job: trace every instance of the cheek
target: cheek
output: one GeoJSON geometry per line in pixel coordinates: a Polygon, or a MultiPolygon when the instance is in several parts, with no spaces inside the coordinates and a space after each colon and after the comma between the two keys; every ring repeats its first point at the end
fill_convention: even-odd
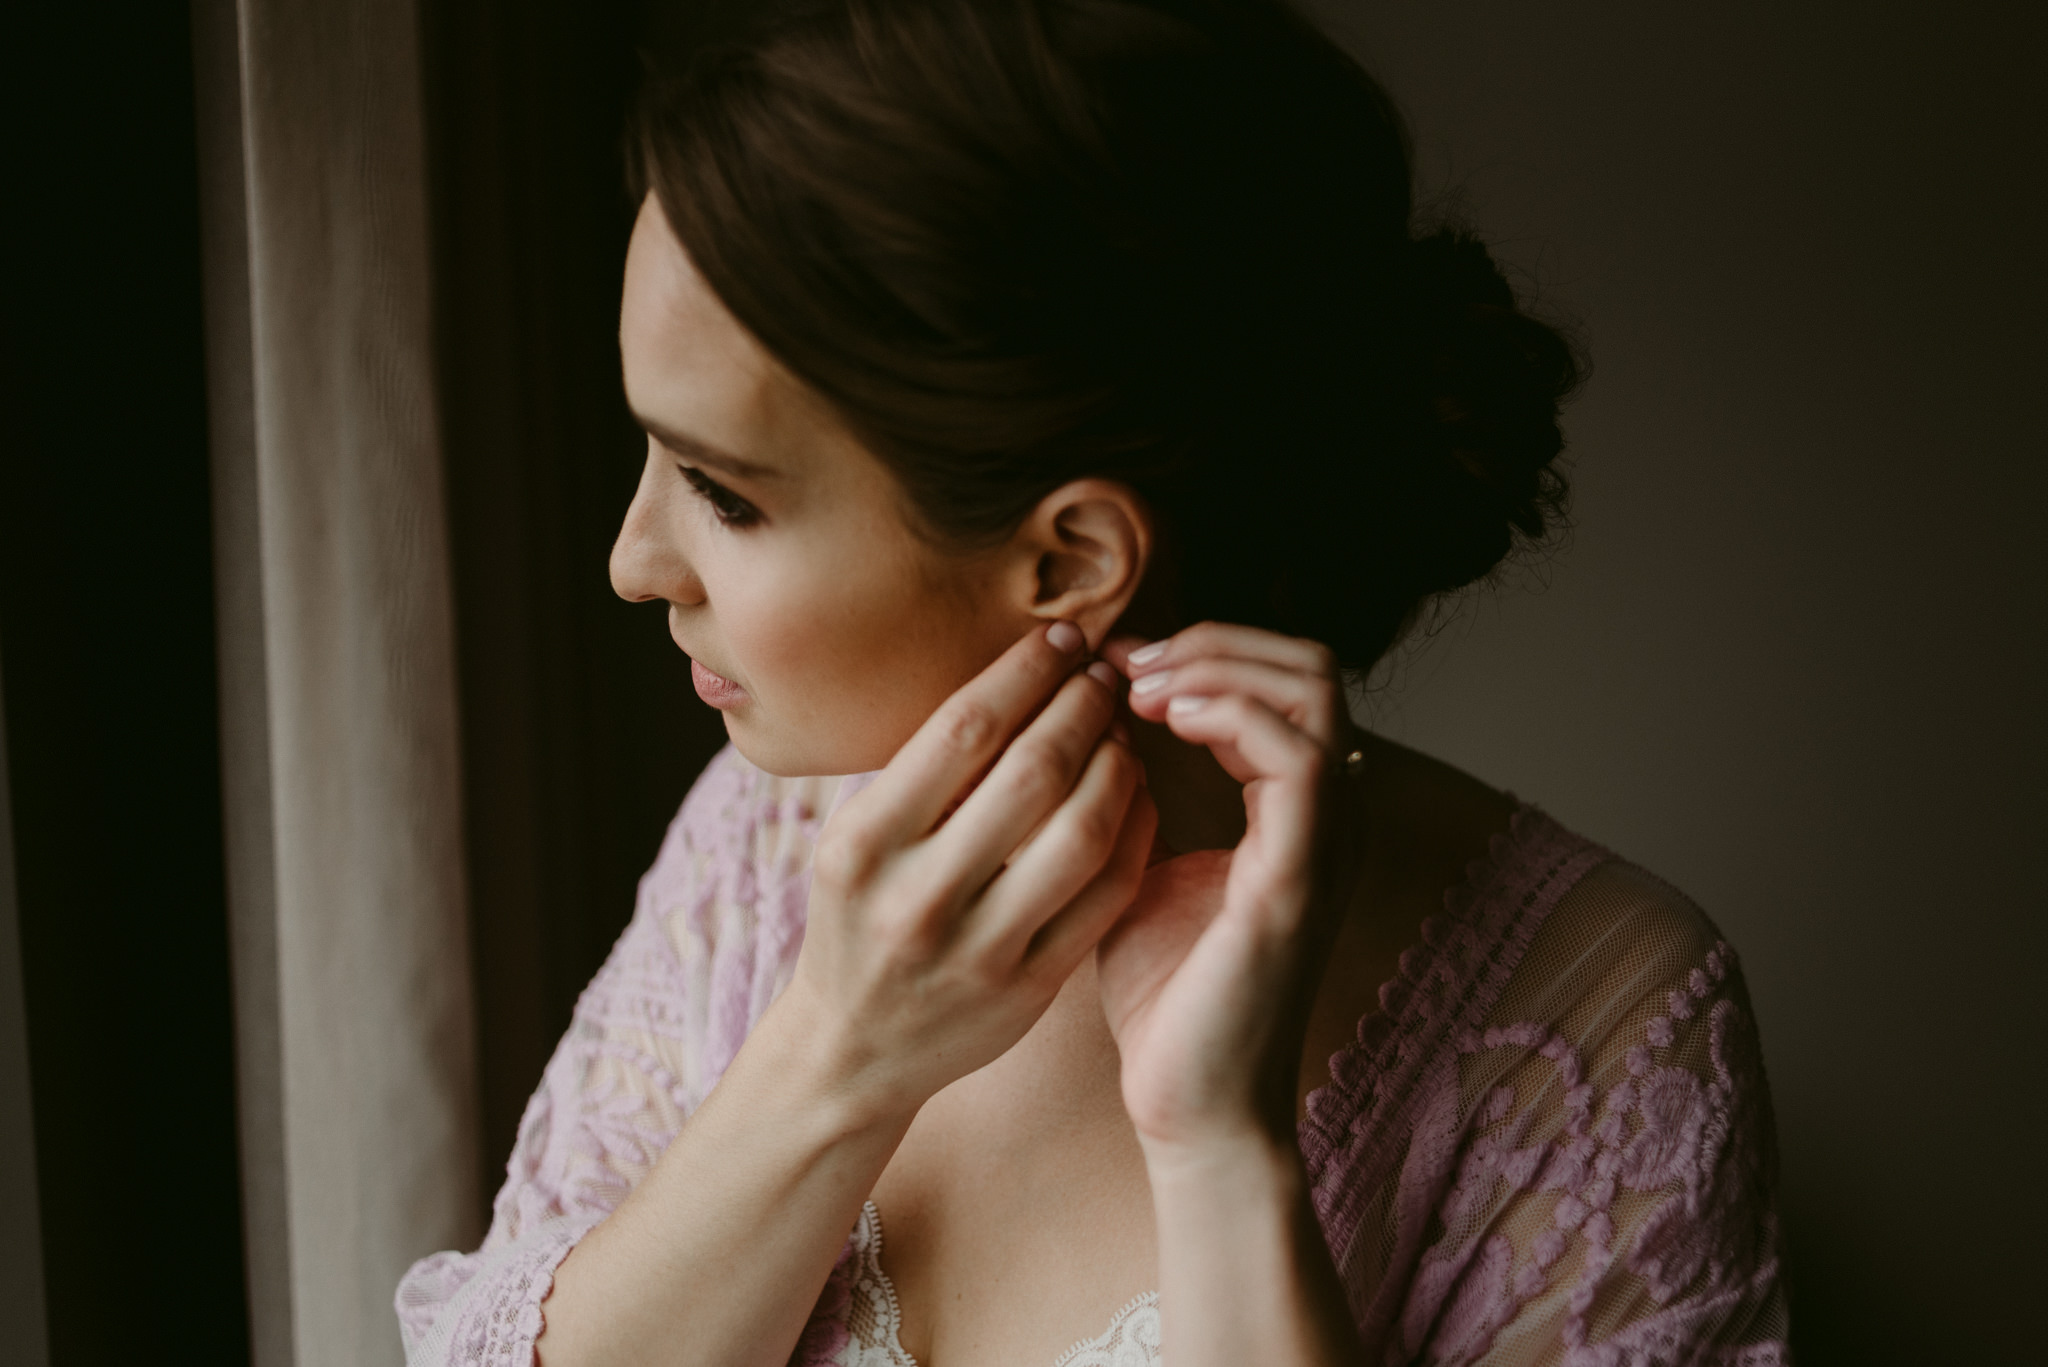
{"type": "Polygon", "coordinates": [[[859,550],[836,556],[815,545],[802,556],[777,558],[738,578],[717,608],[723,634],[759,706],[736,718],[734,736],[754,760],[785,772],[855,773],[880,767],[946,697],[998,654],[1027,626],[998,621],[991,594],[977,591],[971,571],[943,588],[908,552],[885,553],[871,540],[859,550]]]}

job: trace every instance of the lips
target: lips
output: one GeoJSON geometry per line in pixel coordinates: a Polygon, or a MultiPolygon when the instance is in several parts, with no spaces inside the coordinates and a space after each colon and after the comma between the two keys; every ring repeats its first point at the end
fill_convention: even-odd
{"type": "Polygon", "coordinates": [[[738,684],[710,670],[700,662],[691,658],[691,673],[693,684],[700,698],[709,705],[722,710],[735,707],[749,699],[746,691],[738,684]]]}

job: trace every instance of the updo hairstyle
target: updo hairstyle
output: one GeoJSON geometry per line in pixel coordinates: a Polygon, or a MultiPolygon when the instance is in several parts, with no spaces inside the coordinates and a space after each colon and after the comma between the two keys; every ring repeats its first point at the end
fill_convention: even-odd
{"type": "Polygon", "coordinates": [[[1125,481],[1156,511],[1176,618],[1233,620],[1323,640],[1350,670],[1369,669],[1428,598],[1486,576],[1520,538],[1541,540],[1562,511],[1558,406],[1579,379],[1573,350],[1556,331],[1524,315],[1482,243],[1456,230],[1413,235],[1410,153],[1398,111],[1358,64],[1303,20],[1268,0],[743,0],[699,7],[697,23],[671,35],[681,56],[653,55],[635,123],[633,159],[698,270],[740,323],[827,402],[899,479],[921,532],[962,549],[1001,540],[1052,489],[1082,475],[1125,481]]]}

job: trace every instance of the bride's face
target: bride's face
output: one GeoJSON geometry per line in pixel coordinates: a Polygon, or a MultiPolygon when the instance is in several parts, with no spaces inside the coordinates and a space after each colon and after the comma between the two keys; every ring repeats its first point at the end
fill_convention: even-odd
{"type": "Polygon", "coordinates": [[[645,467],[611,558],[612,584],[629,601],[666,600],[672,639],[690,656],[699,694],[723,713],[732,741],[750,761],[776,774],[847,773],[880,768],[939,703],[1039,620],[1016,576],[1016,555],[1001,549],[977,557],[941,553],[913,532],[897,481],[819,400],[763,350],[704,284],[651,198],[639,214],[627,258],[620,341],[627,399],[648,435],[645,467]]]}

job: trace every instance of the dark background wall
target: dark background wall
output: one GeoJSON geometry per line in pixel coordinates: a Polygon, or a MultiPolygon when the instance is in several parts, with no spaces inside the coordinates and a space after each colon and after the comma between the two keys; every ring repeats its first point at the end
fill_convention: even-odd
{"type": "MultiPolygon", "coordinates": [[[[5,723],[30,1056],[50,1361],[61,1366],[144,1361],[230,1363],[246,1358],[218,762],[195,150],[188,19],[180,4],[31,5],[11,14],[0,56],[7,171],[0,251],[0,654],[6,666],[5,723]]],[[[12,1324],[0,1327],[0,1359],[28,1348],[12,1324]]],[[[11,1243],[24,1211],[0,1211],[11,1243]]]]}
{"type": "Polygon", "coordinates": [[[657,606],[624,604],[609,588],[607,555],[644,460],[644,440],[623,405],[616,354],[618,291],[634,206],[624,188],[623,125],[644,14],[637,0],[427,0],[423,7],[442,408],[454,561],[472,919],[479,1021],[484,1197],[500,1184],[519,1116],[579,994],[630,917],[636,883],[695,773],[725,739],[719,716],[698,701],[657,606]]]}
{"type": "Polygon", "coordinates": [[[1811,1363],[2039,1361],[2031,1304],[2044,1271],[2043,1093],[2033,1055],[2048,910],[2038,871],[2047,837],[2048,579],[2042,559],[2048,456],[2039,406],[2048,386],[2043,11],[2017,3],[1875,8],[1841,3],[1533,6],[1490,0],[1365,5],[1342,0],[1336,20],[1411,112],[1429,186],[1462,186],[1468,211],[1551,305],[1580,317],[1596,370],[1570,421],[1579,494],[1573,543],[1514,590],[1474,599],[1426,648],[1402,661],[1370,706],[1385,729],[1519,792],[1676,882],[1703,903],[1742,951],[1761,1019],[1783,1137],[1796,1342],[1811,1363]]]}

